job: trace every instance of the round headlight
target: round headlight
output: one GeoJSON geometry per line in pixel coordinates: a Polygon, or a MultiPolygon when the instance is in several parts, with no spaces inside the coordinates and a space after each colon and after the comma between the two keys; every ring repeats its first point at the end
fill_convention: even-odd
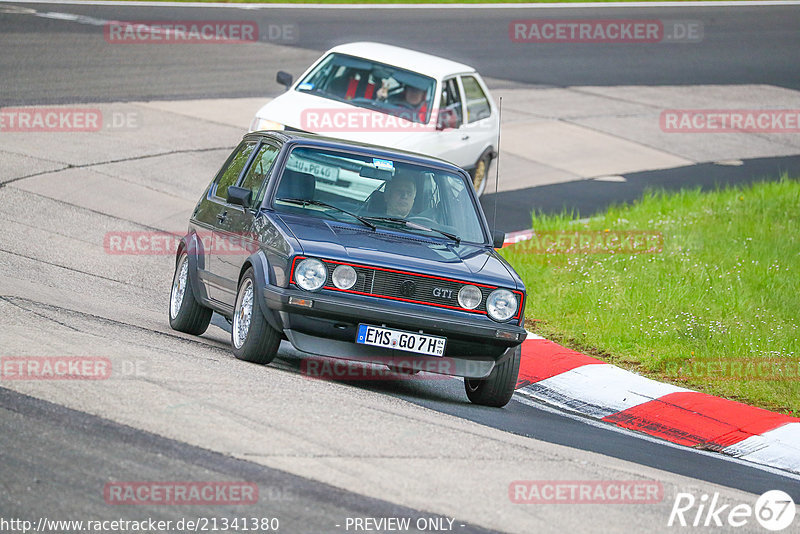
{"type": "Polygon", "coordinates": [[[473,285],[466,285],[459,290],[458,297],[458,302],[461,307],[468,309],[474,309],[481,303],[482,295],[480,289],[473,285]]]}
{"type": "Polygon", "coordinates": [[[487,299],[486,309],[489,315],[492,319],[499,321],[505,321],[516,315],[518,304],[517,297],[511,291],[503,289],[497,289],[491,293],[487,299]]]}
{"type": "Polygon", "coordinates": [[[357,275],[355,270],[351,267],[347,265],[339,265],[334,270],[332,274],[332,280],[334,285],[338,288],[344,290],[352,288],[355,284],[357,280],[357,275]]]}
{"type": "Polygon", "coordinates": [[[314,291],[319,289],[324,286],[327,280],[327,270],[324,264],[317,259],[309,258],[301,261],[295,268],[295,282],[303,289],[310,291],[314,291]]]}

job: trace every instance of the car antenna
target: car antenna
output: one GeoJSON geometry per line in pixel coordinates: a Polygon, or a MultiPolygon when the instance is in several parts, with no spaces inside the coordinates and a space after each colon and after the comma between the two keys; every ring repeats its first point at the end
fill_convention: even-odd
{"type": "Polygon", "coordinates": [[[492,229],[492,233],[496,232],[497,201],[498,191],[499,177],[500,143],[500,136],[502,113],[502,96],[499,97],[498,116],[497,150],[496,175],[495,186],[494,209],[492,229]]]}

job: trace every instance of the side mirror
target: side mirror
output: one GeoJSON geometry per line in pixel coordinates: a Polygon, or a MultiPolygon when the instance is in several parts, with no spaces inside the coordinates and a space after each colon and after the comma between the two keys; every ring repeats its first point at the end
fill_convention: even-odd
{"type": "Polygon", "coordinates": [[[251,189],[233,186],[229,186],[227,192],[227,200],[229,204],[238,205],[246,209],[249,209],[252,203],[252,194],[251,189]]]}
{"type": "Polygon", "coordinates": [[[293,76],[285,71],[278,71],[276,77],[276,81],[280,84],[285,86],[287,91],[293,82],[293,76]]]}
{"type": "Polygon", "coordinates": [[[492,231],[493,247],[497,249],[502,248],[505,240],[505,232],[497,230],[492,231]]]}

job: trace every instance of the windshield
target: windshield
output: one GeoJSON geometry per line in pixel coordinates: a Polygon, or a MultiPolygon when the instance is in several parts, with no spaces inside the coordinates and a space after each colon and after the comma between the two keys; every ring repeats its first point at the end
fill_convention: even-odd
{"type": "Polygon", "coordinates": [[[297,85],[296,90],[388,114],[400,117],[413,122],[427,124],[430,117],[435,88],[435,79],[417,73],[364,59],[342,54],[333,53],[329,55],[318,65],[297,85]]]}
{"type": "Polygon", "coordinates": [[[463,176],[433,168],[387,159],[326,149],[296,147],[291,151],[278,185],[273,205],[277,211],[334,220],[459,242],[485,243],[485,238],[477,209],[469,193],[469,184],[463,176]]]}

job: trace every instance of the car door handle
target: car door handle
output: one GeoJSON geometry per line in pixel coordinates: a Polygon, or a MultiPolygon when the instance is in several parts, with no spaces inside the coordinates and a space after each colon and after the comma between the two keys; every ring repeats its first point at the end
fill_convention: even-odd
{"type": "Polygon", "coordinates": [[[461,140],[465,140],[464,141],[469,139],[469,135],[466,135],[466,134],[462,136],[461,140]]]}
{"type": "Polygon", "coordinates": [[[217,218],[220,223],[224,223],[227,217],[227,211],[217,215],[217,218]]]}

